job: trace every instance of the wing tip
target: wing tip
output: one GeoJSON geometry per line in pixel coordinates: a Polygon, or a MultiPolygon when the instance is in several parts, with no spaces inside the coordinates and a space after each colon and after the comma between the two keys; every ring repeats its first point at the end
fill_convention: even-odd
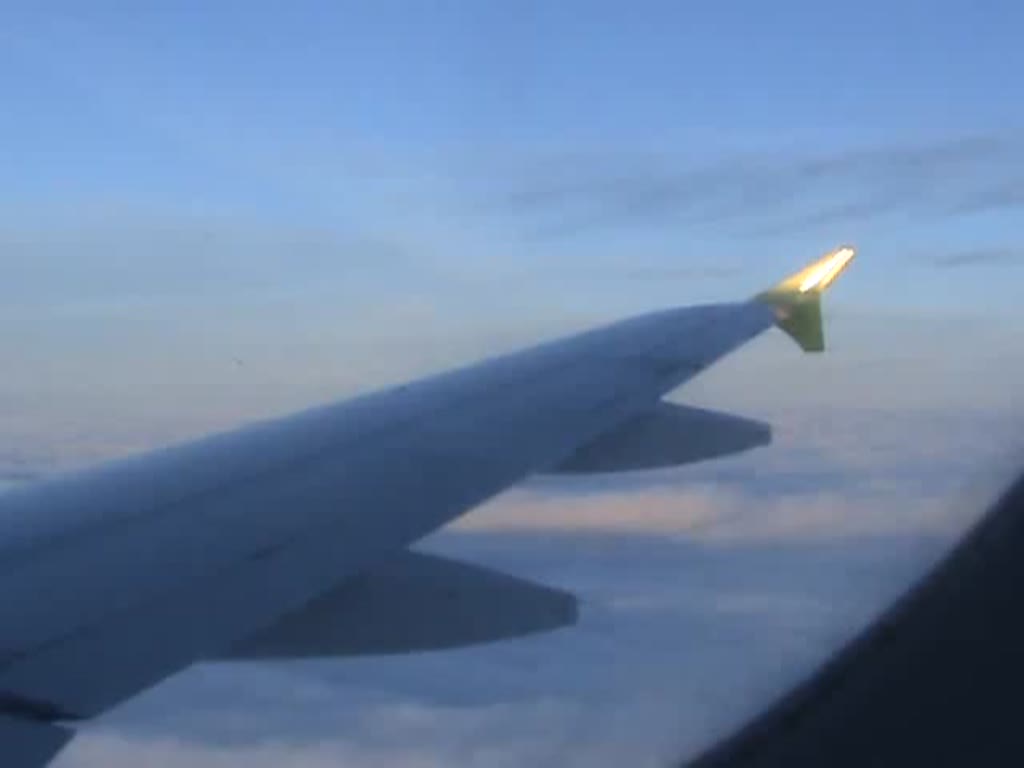
{"type": "Polygon", "coordinates": [[[814,353],[824,351],[825,345],[820,300],[821,296],[849,266],[856,256],[856,248],[851,245],[842,245],[825,254],[814,262],[757,296],[756,298],[772,307],[776,316],[776,324],[796,341],[803,351],[814,353]]]}
{"type": "Polygon", "coordinates": [[[825,254],[814,262],[783,280],[771,289],[768,293],[778,292],[783,294],[808,295],[820,295],[845,271],[855,258],[857,251],[853,245],[842,245],[825,254]]]}

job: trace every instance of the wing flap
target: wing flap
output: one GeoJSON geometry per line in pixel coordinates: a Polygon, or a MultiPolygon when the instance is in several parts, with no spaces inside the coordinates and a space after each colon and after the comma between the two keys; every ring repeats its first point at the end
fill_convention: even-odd
{"type": "Polygon", "coordinates": [[[656,406],[580,448],[550,472],[561,474],[588,474],[650,469],[688,464],[745,451],[771,442],[771,427],[765,423],[729,414],[660,401],[656,406]]]}
{"type": "Polygon", "coordinates": [[[567,593],[477,566],[409,550],[359,576],[236,646],[220,658],[228,660],[376,655],[456,648],[547,631],[575,623],[577,615],[576,598],[567,593]]]}

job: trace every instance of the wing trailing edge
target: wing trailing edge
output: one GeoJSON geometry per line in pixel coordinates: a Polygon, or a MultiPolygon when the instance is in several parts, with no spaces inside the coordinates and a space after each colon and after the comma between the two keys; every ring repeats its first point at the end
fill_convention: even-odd
{"type": "Polygon", "coordinates": [[[567,459],[549,471],[553,474],[590,474],[652,469],[684,465],[746,451],[770,443],[773,436],[769,424],[738,416],[661,401],[654,407],[578,449],[567,459]]]}
{"type": "Polygon", "coordinates": [[[446,649],[491,642],[552,630],[577,622],[577,601],[574,595],[477,566],[423,553],[406,551],[349,581],[220,656],[218,660],[241,660],[382,655],[446,649]]]}
{"type": "Polygon", "coordinates": [[[821,296],[849,265],[855,256],[855,249],[849,246],[843,246],[828,253],[808,266],[758,295],[755,299],[771,306],[775,312],[777,325],[797,342],[805,352],[821,352],[825,348],[821,306],[821,296]]]}

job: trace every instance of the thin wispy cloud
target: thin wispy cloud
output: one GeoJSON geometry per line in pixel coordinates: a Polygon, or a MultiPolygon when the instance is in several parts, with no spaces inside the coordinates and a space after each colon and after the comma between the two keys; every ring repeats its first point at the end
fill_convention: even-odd
{"type": "Polygon", "coordinates": [[[1021,170],[1024,142],[1014,136],[992,135],[955,138],[923,145],[882,146],[811,155],[781,153],[738,156],[706,166],[684,164],[671,156],[621,152],[604,155],[568,155],[546,160],[512,177],[507,188],[494,190],[491,199],[494,208],[520,220],[528,231],[549,235],[624,227],[736,224],[750,233],[800,231],[891,216],[918,215],[933,217],[1014,209],[1024,204],[1024,174],[1021,170]]]}
{"type": "Polygon", "coordinates": [[[1024,249],[1009,247],[1005,248],[983,248],[964,250],[941,254],[930,259],[931,263],[940,268],[958,268],[996,266],[1014,266],[1024,263],[1024,249]]]}
{"type": "Polygon", "coordinates": [[[621,279],[644,280],[722,280],[742,274],[742,268],[737,264],[678,266],[673,266],[669,264],[653,265],[637,265],[620,269],[617,276],[621,279]]]}

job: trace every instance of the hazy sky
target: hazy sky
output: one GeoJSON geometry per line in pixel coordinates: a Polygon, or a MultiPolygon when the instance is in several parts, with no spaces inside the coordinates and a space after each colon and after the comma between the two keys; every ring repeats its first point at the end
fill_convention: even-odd
{"type": "Polygon", "coordinates": [[[582,326],[661,306],[748,296],[838,243],[853,242],[862,255],[828,300],[830,353],[811,360],[771,333],[683,391],[682,398],[767,419],[777,425],[778,445],[730,464],[609,485],[529,488],[504,498],[440,542],[585,593],[597,608],[577,631],[469,656],[467,679],[494,677],[482,716],[459,700],[456,657],[331,667],[326,684],[304,671],[197,671],[152,696],[64,759],[69,766],[136,764],[160,745],[160,765],[280,764],[450,764],[593,764],[593,754],[572,751],[582,737],[604,732],[609,765],[638,750],[654,765],[671,750],[694,746],[754,705],[745,678],[771,692],[857,622],[909,572],[905,551],[934,553],[990,493],[1016,441],[1024,327],[1024,191],[1023,6],[1011,0],[829,3],[811,2],[194,2],[127,4],[0,3],[0,479],[17,480],[362,390],[582,326]],[[691,730],[671,736],[652,710],[680,713],[691,730]],[[643,694],[679,658],[671,691],[643,694]],[[287,718],[291,710],[325,717],[305,730],[287,718]],[[697,583],[705,591],[662,594],[661,585],[697,583]],[[181,716],[206,694],[211,702],[193,721],[181,716]],[[553,717],[566,736],[534,736],[553,717]],[[549,546],[530,538],[537,528],[560,533],[549,546]],[[686,639],[687,654],[655,637],[686,639]],[[755,653],[737,638],[762,635],[755,653]],[[568,669],[545,694],[552,669],[568,669]]]}
{"type": "Polygon", "coordinates": [[[169,376],[219,402],[221,392],[241,388],[239,416],[291,406],[582,324],[656,306],[747,295],[840,241],[858,244],[863,257],[837,297],[837,310],[912,312],[915,319],[982,314],[1018,330],[1024,247],[1018,224],[1024,204],[1024,105],[1015,73],[1024,70],[1024,55],[1016,38],[1024,11],[1006,2],[710,3],[152,3],[128,9],[119,3],[6,4],[0,32],[0,85],[6,118],[0,123],[0,315],[9,330],[0,348],[8,396],[54,398],[98,409],[145,391],[146,408],[177,409],[163,391],[169,376]]]}

